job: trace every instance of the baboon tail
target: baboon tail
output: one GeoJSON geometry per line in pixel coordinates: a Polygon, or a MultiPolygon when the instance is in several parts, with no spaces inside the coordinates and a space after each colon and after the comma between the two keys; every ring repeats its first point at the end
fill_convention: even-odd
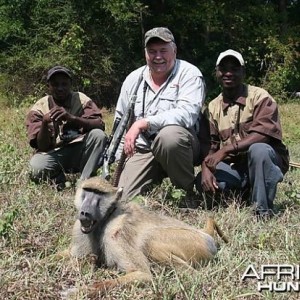
{"type": "Polygon", "coordinates": [[[215,232],[222,238],[225,243],[228,243],[228,239],[220,228],[216,222],[212,217],[208,217],[206,225],[204,231],[214,238],[215,238],[215,232]]]}

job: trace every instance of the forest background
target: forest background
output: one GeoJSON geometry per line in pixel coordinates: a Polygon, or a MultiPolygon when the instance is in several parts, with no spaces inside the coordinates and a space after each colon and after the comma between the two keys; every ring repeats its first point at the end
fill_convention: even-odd
{"type": "MultiPolygon", "coordinates": [[[[57,254],[66,249],[70,243],[70,232],[77,214],[73,203],[75,184],[59,193],[48,184],[35,185],[29,180],[28,163],[33,151],[28,144],[24,123],[26,112],[30,106],[47,92],[45,76],[49,68],[59,63],[68,67],[74,72],[74,90],[80,90],[90,96],[103,110],[108,134],[111,128],[114,109],[121,85],[127,74],[144,63],[143,36],[148,29],[157,26],[167,26],[174,34],[178,48],[178,57],[197,65],[204,74],[208,90],[207,101],[211,100],[220,90],[214,76],[215,63],[219,52],[232,48],[242,53],[246,61],[247,82],[265,87],[274,97],[279,104],[285,143],[289,146],[292,161],[300,163],[300,102],[295,93],[300,91],[300,17],[300,1],[216,0],[196,1],[174,0],[139,1],[135,0],[0,0],[0,174],[0,299],[17,300],[53,300],[62,299],[65,291],[75,286],[80,292],[72,299],[85,300],[85,288],[97,280],[110,279],[120,275],[116,270],[101,268],[95,270],[89,260],[78,261],[59,258],[57,254]]],[[[234,195],[228,199],[226,205],[218,207],[212,212],[200,208],[191,212],[182,212],[177,204],[184,196],[181,190],[174,188],[168,180],[153,189],[147,197],[138,200],[151,210],[177,218],[202,229],[208,214],[213,215],[230,240],[228,246],[220,241],[220,250],[216,258],[201,268],[197,275],[153,265],[153,281],[147,286],[121,287],[105,295],[102,299],[193,300],[254,300],[279,299],[299,300],[299,292],[258,292],[256,280],[241,281],[242,275],[250,264],[258,268],[263,265],[278,264],[299,266],[300,248],[300,226],[299,221],[300,199],[300,168],[291,168],[279,185],[276,198],[276,216],[268,222],[256,222],[251,207],[243,204],[234,195]]],[[[76,183],[76,174],[67,178],[76,183]]]]}
{"type": "Polygon", "coordinates": [[[50,67],[59,64],[69,67],[75,74],[74,89],[87,93],[100,107],[114,108],[122,82],[131,71],[144,64],[143,39],[144,33],[152,27],[161,26],[168,27],[174,34],[178,48],[178,57],[194,64],[200,68],[204,75],[208,91],[208,101],[218,93],[219,89],[214,77],[215,62],[219,53],[229,48],[235,49],[243,54],[247,64],[247,81],[264,87],[279,101],[285,102],[294,97],[296,92],[300,90],[300,62],[299,58],[300,40],[300,1],[284,0],[263,1],[259,0],[197,1],[173,0],[150,0],[146,1],[134,0],[0,0],[0,87],[1,101],[10,106],[17,106],[21,104],[31,104],[46,93],[45,74],[50,67]]]}

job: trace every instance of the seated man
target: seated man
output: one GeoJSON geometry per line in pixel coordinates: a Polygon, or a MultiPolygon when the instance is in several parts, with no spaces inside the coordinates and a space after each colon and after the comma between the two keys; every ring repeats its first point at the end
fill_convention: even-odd
{"type": "Polygon", "coordinates": [[[210,131],[211,146],[208,154],[202,164],[202,172],[196,177],[196,186],[198,190],[210,193],[223,192],[235,190],[242,190],[248,185],[251,190],[251,200],[255,207],[256,214],[260,216],[269,216],[273,214],[273,202],[275,197],[277,184],[281,181],[289,166],[289,160],[288,151],[282,142],[282,132],[277,104],[267,91],[261,88],[243,83],[245,75],[245,63],[241,54],[232,50],[227,50],[219,55],[216,65],[216,76],[222,87],[222,93],[208,104],[208,115],[210,131]]]}
{"type": "Polygon", "coordinates": [[[194,166],[200,156],[199,151],[199,142],[196,135],[195,127],[205,96],[205,84],[201,71],[193,65],[185,61],[176,58],[177,49],[173,35],[168,28],[158,27],[147,31],[145,35],[145,50],[146,66],[140,67],[127,76],[122,86],[116,109],[116,118],[126,114],[126,108],[132,97],[136,97],[134,113],[132,125],[125,135],[123,152],[127,157],[119,182],[119,187],[123,187],[123,199],[131,198],[148,190],[150,185],[154,183],[160,183],[164,177],[169,177],[173,185],[188,191],[192,191],[194,186],[194,166]]]}
{"type": "Polygon", "coordinates": [[[83,93],[71,91],[72,78],[70,71],[66,68],[59,65],[48,70],[47,81],[49,90],[49,94],[36,102],[30,110],[26,119],[26,125],[30,146],[34,148],[36,152],[30,160],[31,177],[36,182],[49,179],[60,189],[64,187],[65,180],[65,172],[81,172],[81,180],[88,178],[95,174],[98,167],[98,160],[105,146],[106,136],[103,131],[105,127],[100,111],[94,102],[83,93]]]}

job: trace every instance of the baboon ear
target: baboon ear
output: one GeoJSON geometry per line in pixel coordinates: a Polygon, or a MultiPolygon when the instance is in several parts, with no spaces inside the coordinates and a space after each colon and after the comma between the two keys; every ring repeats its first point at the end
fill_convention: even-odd
{"type": "Polygon", "coordinates": [[[120,187],[117,191],[115,197],[115,201],[119,201],[122,195],[123,191],[123,187],[120,187]]]}

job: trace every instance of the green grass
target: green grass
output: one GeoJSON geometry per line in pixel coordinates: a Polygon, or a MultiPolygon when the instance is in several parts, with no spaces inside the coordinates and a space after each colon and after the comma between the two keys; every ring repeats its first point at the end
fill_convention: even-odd
{"type": "MultiPolygon", "coordinates": [[[[46,184],[36,186],[28,180],[27,164],[31,154],[26,137],[24,123],[25,109],[3,108],[0,118],[1,157],[0,166],[0,299],[61,299],[61,291],[72,286],[81,288],[79,294],[73,299],[84,299],[84,288],[94,281],[117,276],[118,272],[114,270],[99,269],[95,271],[88,261],[79,261],[59,258],[56,254],[67,248],[70,242],[70,232],[75,219],[76,212],[73,204],[74,186],[59,193],[46,184]]],[[[150,209],[176,217],[198,227],[202,227],[208,214],[214,214],[215,218],[229,238],[230,244],[225,244],[220,240],[220,251],[214,259],[200,269],[197,277],[187,273],[180,273],[171,268],[153,266],[153,283],[142,287],[132,286],[125,288],[120,287],[107,294],[105,299],[286,299],[299,299],[299,293],[257,293],[255,280],[241,282],[241,277],[249,263],[258,267],[264,264],[299,264],[300,251],[299,224],[300,194],[300,169],[295,169],[286,175],[283,182],[279,184],[276,204],[279,214],[267,223],[257,222],[252,215],[251,208],[242,206],[234,199],[228,200],[228,206],[218,208],[213,213],[199,209],[189,213],[180,212],[174,204],[179,193],[164,181],[164,186],[154,189],[150,195],[140,200],[146,203],[150,209]]],[[[292,161],[300,162],[299,139],[300,105],[293,103],[280,106],[285,140],[290,147],[292,161]]],[[[105,117],[108,124],[108,133],[111,127],[111,115],[106,112],[105,117]]]]}

